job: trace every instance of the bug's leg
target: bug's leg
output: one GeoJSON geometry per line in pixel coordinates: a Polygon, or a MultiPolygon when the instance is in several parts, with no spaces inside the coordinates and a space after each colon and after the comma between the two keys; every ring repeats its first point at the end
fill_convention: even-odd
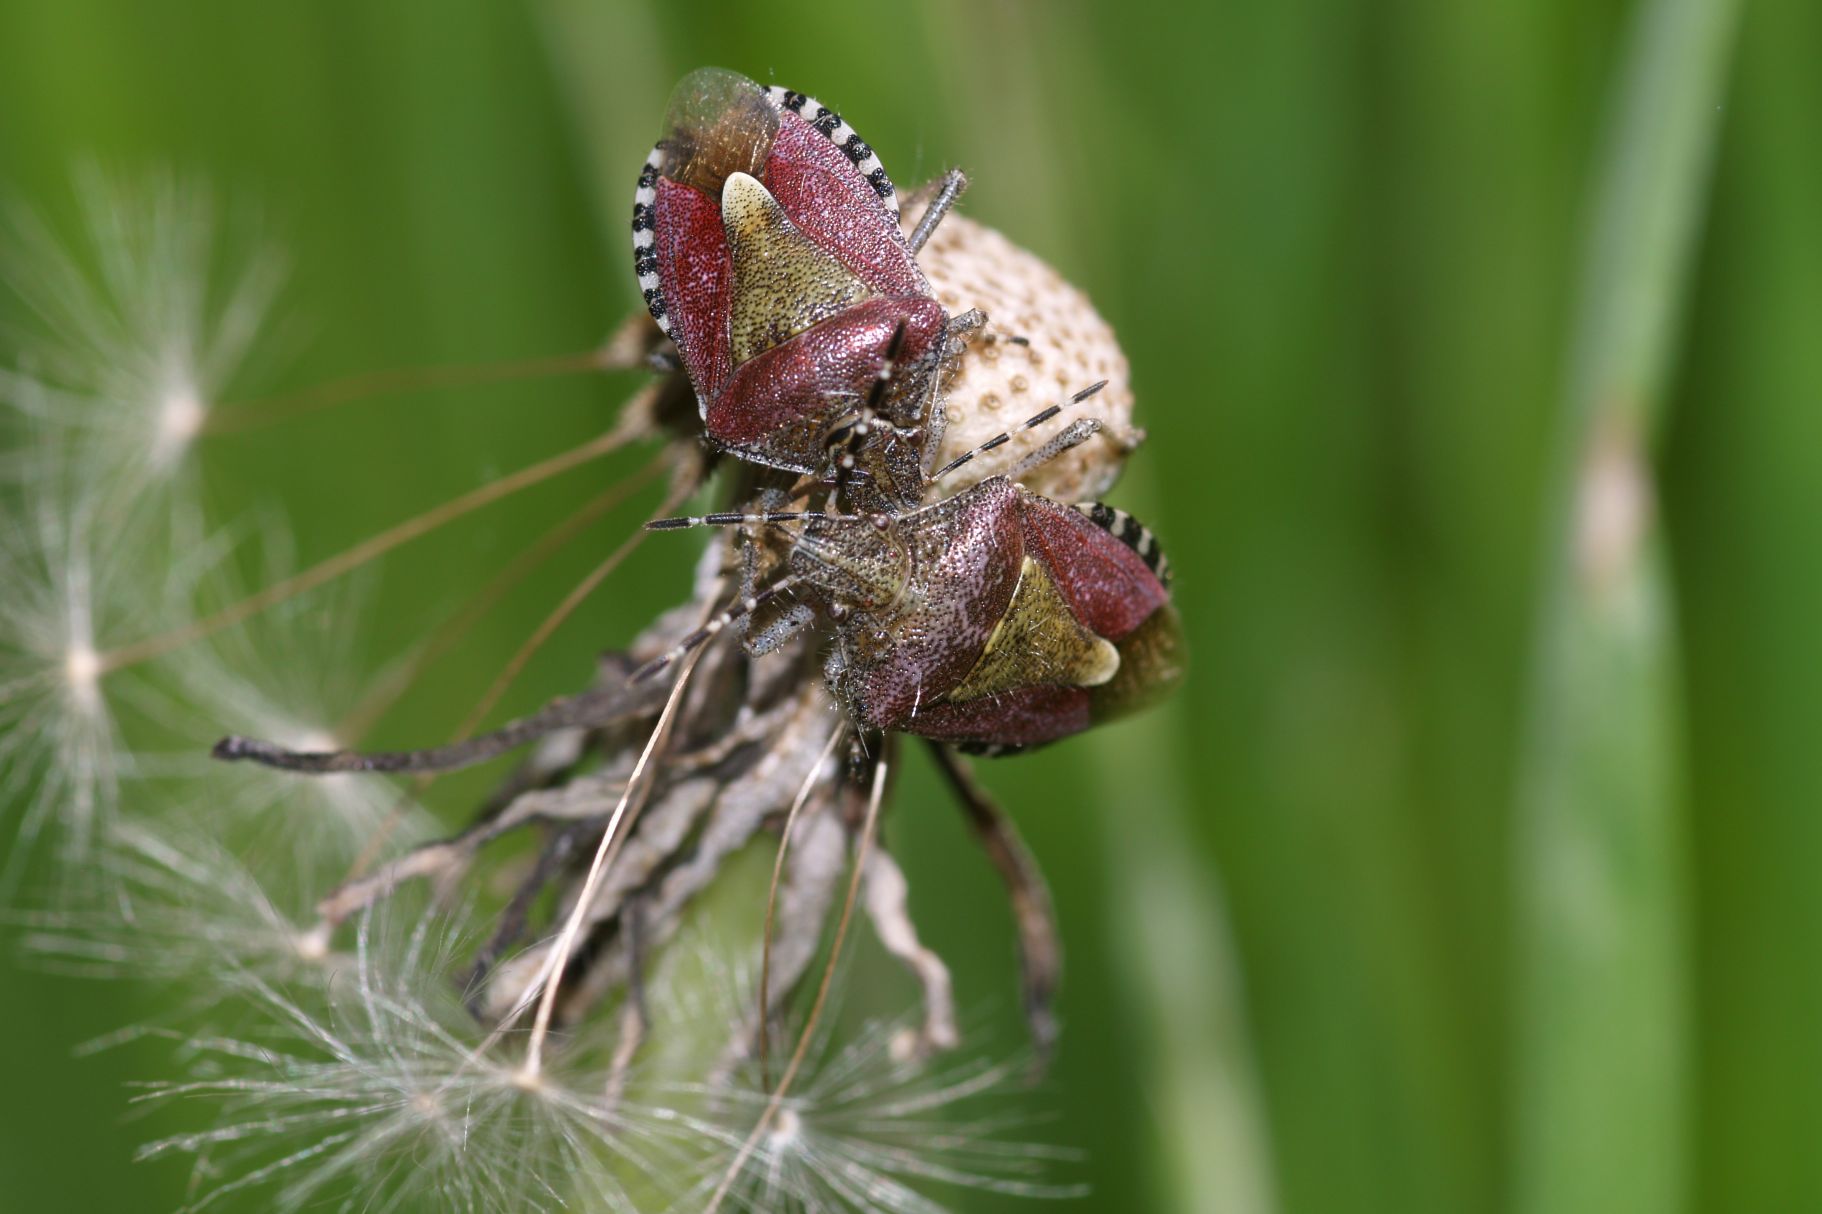
{"type": "Polygon", "coordinates": [[[948,318],[947,334],[951,342],[946,347],[947,353],[958,353],[974,335],[986,327],[988,320],[986,313],[978,308],[971,308],[948,318]]]}
{"type": "Polygon", "coordinates": [[[774,601],[795,588],[798,579],[787,575],[760,592],[744,599],[694,631],[669,650],[648,662],[631,676],[629,685],[644,684],[671,664],[712,639],[728,626],[745,618],[761,607],[774,601]]]}
{"type": "Polygon", "coordinates": [[[552,836],[540,852],[530,872],[515,891],[500,916],[493,932],[477,953],[462,986],[465,1004],[478,1021],[486,1019],[485,994],[488,981],[500,959],[514,946],[525,932],[531,911],[546,888],[571,861],[586,836],[599,828],[590,821],[569,825],[552,836]]]}
{"type": "Polygon", "coordinates": [[[834,467],[836,499],[844,504],[850,501],[854,481],[868,471],[860,466],[860,458],[874,429],[889,424],[882,418],[881,411],[899,366],[899,358],[906,332],[906,325],[901,321],[895,328],[864,402],[824,435],[823,441],[828,454],[828,462],[834,467]]]}
{"type": "Polygon", "coordinates": [[[1102,422],[1098,419],[1079,419],[1015,464],[1005,475],[1016,482],[1032,471],[1104,430],[1102,422]]]}
{"type": "Polygon", "coordinates": [[[745,644],[748,652],[755,657],[764,656],[776,650],[815,620],[815,610],[808,602],[797,602],[788,607],[779,617],[757,630],[749,631],[745,644]]]}
{"type": "MultiPolygon", "coordinates": [[[[1076,393],[1063,403],[1051,406],[1027,419],[1017,427],[1000,433],[950,461],[930,477],[930,481],[936,481],[968,463],[978,455],[995,449],[1010,441],[1014,434],[1032,429],[1046,423],[1061,413],[1063,409],[1088,399],[1100,392],[1106,385],[1106,381],[1100,381],[1076,393]]],[[[1083,433],[1067,445],[1072,446],[1086,439],[1090,435],[1083,433]]],[[[1045,458],[1052,458],[1062,450],[1067,450],[1067,446],[1050,453],[1045,458]]]]}
{"type": "Polygon", "coordinates": [[[972,308],[949,317],[939,358],[940,366],[936,381],[945,382],[952,377],[958,362],[975,336],[985,330],[988,320],[987,314],[977,308],[972,308]]]}
{"type": "Polygon", "coordinates": [[[968,179],[960,169],[952,169],[944,175],[934,195],[907,241],[910,249],[914,254],[920,251],[938,226],[968,186],[968,179]]]}
{"type": "Polygon", "coordinates": [[[936,763],[951,787],[981,845],[1006,884],[1018,930],[1024,1010],[1036,1053],[1036,1065],[1041,1070],[1053,1051],[1059,1030],[1052,1005],[1062,976],[1062,950],[1049,891],[1037,864],[1011,819],[978,784],[965,761],[944,744],[928,742],[936,763]]]}

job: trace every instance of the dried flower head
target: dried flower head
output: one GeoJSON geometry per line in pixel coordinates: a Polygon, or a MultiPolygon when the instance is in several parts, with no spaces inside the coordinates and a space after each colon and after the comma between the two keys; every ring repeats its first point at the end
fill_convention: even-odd
{"type": "MultiPolygon", "coordinates": [[[[946,387],[944,406],[947,425],[935,463],[940,466],[1047,405],[1095,382],[1108,385],[1091,399],[1073,407],[1068,416],[1100,419],[1104,428],[1097,437],[1033,470],[1022,482],[1039,494],[1067,503],[1099,497],[1116,482],[1128,454],[1144,437],[1132,424],[1133,397],[1129,364],[1111,329],[1085,296],[1042,260],[993,229],[962,216],[950,214],[919,256],[941,303],[952,312],[975,306],[988,314],[992,328],[988,339],[970,343],[946,387]]],[[[976,459],[940,484],[944,494],[954,494],[981,480],[1008,472],[1050,437],[1046,430],[1015,431],[1011,442],[976,459]]],[[[906,206],[906,215],[918,214],[919,207],[906,206]]]]}

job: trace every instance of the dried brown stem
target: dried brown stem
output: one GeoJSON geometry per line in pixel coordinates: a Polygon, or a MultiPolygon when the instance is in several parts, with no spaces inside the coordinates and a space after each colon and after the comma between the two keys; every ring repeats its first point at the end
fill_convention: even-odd
{"type": "Polygon", "coordinates": [[[871,788],[856,847],[850,880],[822,976],[790,1060],[749,1135],[741,1144],[704,1210],[704,1214],[716,1214],[757,1145],[782,1106],[806,1058],[833,985],[835,972],[852,918],[884,797],[889,764],[883,755],[875,761],[871,788]]]}
{"type": "Polygon", "coordinates": [[[1007,886],[1019,935],[1023,1007],[1036,1053],[1036,1066],[1041,1069],[1053,1053],[1059,1030],[1053,1006],[1062,975],[1062,950],[1049,891],[1041,871],[1010,817],[979,785],[965,761],[945,745],[929,743],[939,769],[946,778],[984,850],[1007,886]]]}
{"type": "Polygon", "coordinates": [[[817,783],[822,770],[847,730],[845,726],[833,730],[828,742],[808,773],[790,807],[781,830],[780,840],[769,885],[763,928],[756,1037],[756,1047],[762,1085],[770,1087],[769,1055],[770,986],[773,938],[779,890],[795,824],[817,783]]]}
{"type": "Polygon", "coordinates": [[[453,770],[490,760],[551,733],[568,728],[592,728],[649,708],[662,698],[663,686],[620,684],[553,701],[543,709],[492,732],[448,745],[403,752],[364,752],[349,750],[318,752],[293,751],[266,741],[238,736],[225,737],[213,747],[213,757],[227,761],[249,761],[282,770],[307,774],[435,772],[453,770]]]}

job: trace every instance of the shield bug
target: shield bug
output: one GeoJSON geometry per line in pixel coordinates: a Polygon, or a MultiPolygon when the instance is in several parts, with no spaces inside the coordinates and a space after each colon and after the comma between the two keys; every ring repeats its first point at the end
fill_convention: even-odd
{"type": "Polygon", "coordinates": [[[896,190],[869,146],[836,114],[801,93],[761,85],[723,69],[701,69],[684,78],[672,96],[663,136],[640,173],[633,212],[634,267],[650,314],[673,340],[695,390],[707,436],[714,445],[755,464],[831,478],[839,447],[848,446],[864,506],[908,507],[921,498],[922,433],[939,369],[979,314],[951,318],[935,297],[914,256],[965,180],[953,173],[910,237],[900,231],[896,190]]]}
{"type": "Polygon", "coordinates": [[[1054,741],[1150,702],[1181,678],[1184,656],[1179,624],[1168,594],[1169,566],[1151,533],[1128,515],[1098,502],[1066,507],[997,475],[945,500],[902,514],[844,515],[790,511],[664,520],[652,526],[755,525],[780,529],[788,539],[787,572],[638,673],[645,678],[733,622],[786,595],[801,597],[832,623],[833,641],[824,669],[830,685],[855,722],[865,728],[901,731],[985,753],[1003,753],[1054,741]]]}

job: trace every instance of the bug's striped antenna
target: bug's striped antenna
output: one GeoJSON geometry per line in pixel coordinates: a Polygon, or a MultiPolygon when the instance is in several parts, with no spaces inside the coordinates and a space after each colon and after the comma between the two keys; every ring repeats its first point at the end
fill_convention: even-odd
{"type": "Polygon", "coordinates": [[[995,436],[955,458],[934,473],[930,478],[933,482],[939,480],[973,460],[978,455],[997,448],[1011,441],[1014,435],[1037,427],[1053,419],[1066,408],[1082,402],[1096,395],[1108,385],[1104,379],[1079,391],[1063,402],[1051,406],[1029,418],[1018,426],[995,436]]]}
{"type": "Polygon", "coordinates": [[[783,596],[795,587],[797,580],[794,576],[785,576],[767,588],[737,603],[684,638],[669,650],[648,662],[632,674],[628,680],[629,684],[638,684],[653,677],[684,656],[708,642],[729,625],[751,614],[762,606],[783,596]]]}
{"type": "Polygon", "coordinates": [[[723,512],[699,516],[683,516],[651,520],[644,525],[649,530],[677,530],[701,527],[779,524],[816,521],[846,523],[866,521],[863,516],[833,514],[811,511],[773,511],[757,513],[723,512]]]}

